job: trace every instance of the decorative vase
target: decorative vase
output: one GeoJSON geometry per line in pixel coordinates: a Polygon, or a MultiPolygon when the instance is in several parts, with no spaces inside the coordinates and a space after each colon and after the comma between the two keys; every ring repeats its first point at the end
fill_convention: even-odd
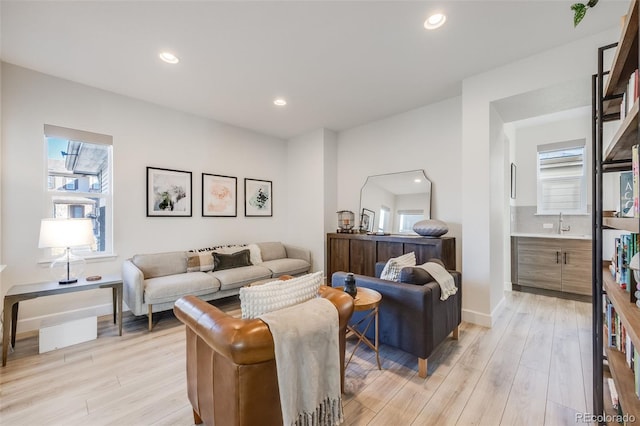
{"type": "Polygon", "coordinates": [[[414,232],[422,236],[431,237],[440,237],[448,232],[448,227],[446,223],[442,221],[433,219],[423,220],[415,223],[413,227],[414,232]]]}
{"type": "Polygon", "coordinates": [[[357,294],[357,288],[355,279],[353,274],[352,273],[348,273],[345,279],[344,291],[348,294],[353,298],[355,298],[357,294]]]}

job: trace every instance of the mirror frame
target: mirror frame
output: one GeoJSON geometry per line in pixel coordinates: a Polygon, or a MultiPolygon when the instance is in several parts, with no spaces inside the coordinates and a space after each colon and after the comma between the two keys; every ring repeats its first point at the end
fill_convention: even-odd
{"type": "MultiPolygon", "coordinates": [[[[363,208],[362,203],[363,191],[369,182],[371,178],[381,177],[409,173],[421,173],[424,177],[426,181],[429,185],[428,200],[429,210],[428,214],[424,214],[424,219],[431,219],[432,190],[433,183],[428,177],[424,169],[416,169],[412,170],[408,170],[367,176],[363,185],[360,190],[360,194],[358,216],[359,222],[358,229],[362,231],[362,220],[363,208]]],[[[404,235],[408,234],[401,234],[392,232],[388,233],[385,232],[385,234],[404,235]]]]}

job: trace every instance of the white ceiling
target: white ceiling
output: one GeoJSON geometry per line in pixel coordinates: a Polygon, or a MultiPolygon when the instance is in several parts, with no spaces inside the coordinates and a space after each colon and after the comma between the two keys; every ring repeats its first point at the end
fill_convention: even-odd
{"type": "Polygon", "coordinates": [[[620,16],[627,12],[629,1],[602,0],[574,30],[569,5],[575,1],[552,0],[540,1],[346,1],[193,1],[1,1],[1,59],[7,62],[110,91],[282,138],[291,138],[322,127],[339,131],[461,94],[462,79],[619,25],[620,16]],[[425,31],[422,25],[428,14],[437,10],[446,12],[449,21],[438,31],[425,31]],[[182,61],[173,67],[160,61],[156,55],[163,49],[171,49],[182,61]],[[277,95],[286,98],[289,104],[282,109],[271,104],[277,95]]]}

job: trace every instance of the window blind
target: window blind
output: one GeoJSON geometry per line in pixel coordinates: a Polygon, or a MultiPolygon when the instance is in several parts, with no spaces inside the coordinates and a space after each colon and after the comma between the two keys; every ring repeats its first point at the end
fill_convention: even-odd
{"type": "Polygon", "coordinates": [[[560,212],[586,212],[586,206],[585,153],[584,140],[578,140],[538,146],[538,213],[554,214],[560,212]]]}

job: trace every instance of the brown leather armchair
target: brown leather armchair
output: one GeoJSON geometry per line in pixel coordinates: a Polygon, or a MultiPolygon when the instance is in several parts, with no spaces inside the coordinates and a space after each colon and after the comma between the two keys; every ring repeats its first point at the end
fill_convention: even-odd
{"type": "MultiPolygon", "coordinates": [[[[176,317],[186,325],[187,373],[188,396],[193,408],[195,424],[244,426],[263,425],[282,425],[282,421],[273,340],[267,325],[259,319],[242,319],[231,317],[214,306],[193,296],[184,296],[175,303],[174,310],[176,317]]],[[[344,391],[344,363],[346,326],[354,310],[353,299],[344,292],[322,285],[319,294],[336,305],[339,316],[339,342],[342,371],[341,384],[344,391]]]]}

